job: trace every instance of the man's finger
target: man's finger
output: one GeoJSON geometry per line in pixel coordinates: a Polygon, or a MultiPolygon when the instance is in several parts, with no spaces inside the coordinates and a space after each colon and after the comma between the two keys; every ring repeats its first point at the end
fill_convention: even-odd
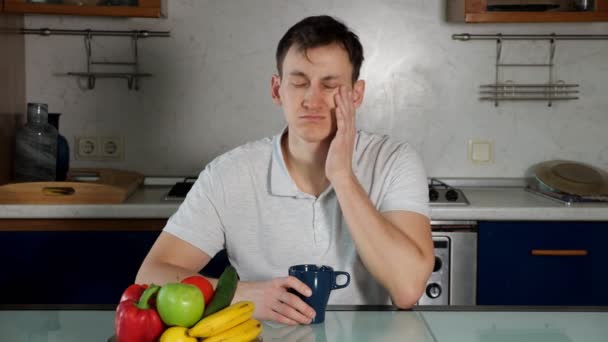
{"type": "Polygon", "coordinates": [[[337,130],[337,134],[339,133],[343,133],[346,126],[345,117],[343,109],[341,107],[337,107],[336,110],[336,118],[337,130]]]}
{"type": "Polygon", "coordinates": [[[340,107],[340,89],[342,88],[338,88],[336,92],[333,94],[334,104],[335,108],[340,107]]]}
{"type": "Polygon", "coordinates": [[[317,314],[314,309],[307,304],[299,297],[291,293],[286,292],[281,296],[284,297],[280,300],[296,310],[300,313],[311,319],[317,314]]]}
{"type": "Polygon", "coordinates": [[[285,278],[284,277],[285,281],[283,287],[287,289],[291,289],[290,288],[295,290],[301,294],[308,297],[312,294],[311,290],[307,285],[297,278],[292,276],[289,276],[285,278]]]}
{"type": "Polygon", "coordinates": [[[348,96],[348,91],[345,86],[342,86],[341,89],[340,93],[341,103],[342,104],[341,106],[345,114],[347,114],[347,112],[349,109],[349,104],[350,100],[348,96]]]}
{"type": "MultiPolygon", "coordinates": [[[[284,316],[289,319],[294,321],[300,324],[309,324],[313,318],[297,310],[292,306],[292,302],[295,302],[295,300],[290,299],[284,302],[278,302],[272,310],[284,316]]],[[[300,302],[306,306],[308,306],[299,299],[299,298],[291,294],[288,295],[293,296],[300,302]]],[[[307,310],[310,311],[311,309],[307,310]]]]}

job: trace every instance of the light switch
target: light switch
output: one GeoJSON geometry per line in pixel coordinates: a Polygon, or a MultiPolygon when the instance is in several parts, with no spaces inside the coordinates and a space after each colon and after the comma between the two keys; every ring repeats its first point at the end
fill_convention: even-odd
{"type": "Polygon", "coordinates": [[[471,162],[476,163],[489,163],[493,161],[493,142],[488,140],[469,140],[469,158],[471,162]]]}

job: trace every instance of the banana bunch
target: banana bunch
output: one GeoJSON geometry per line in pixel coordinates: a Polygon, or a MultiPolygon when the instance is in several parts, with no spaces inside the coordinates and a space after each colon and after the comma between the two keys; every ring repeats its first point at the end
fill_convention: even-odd
{"type": "Polygon", "coordinates": [[[250,301],[240,301],[208,316],[203,318],[198,323],[188,330],[188,335],[193,337],[204,338],[204,342],[220,342],[253,341],[262,331],[262,325],[259,321],[252,318],[254,310],[254,303],[250,301]]]}

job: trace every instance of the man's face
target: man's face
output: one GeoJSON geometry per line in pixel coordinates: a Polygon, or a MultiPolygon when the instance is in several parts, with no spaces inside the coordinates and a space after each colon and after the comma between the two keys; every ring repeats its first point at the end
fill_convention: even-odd
{"type": "Polygon", "coordinates": [[[300,51],[297,46],[292,46],[288,51],[283,62],[282,77],[274,75],[272,79],[272,93],[273,101],[282,107],[290,133],[307,142],[320,142],[328,138],[333,138],[336,128],[335,108],[336,106],[334,98],[340,86],[353,91],[353,99],[357,108],[360,104],[363,96],[363,81],[357,81],[353,88],[352,77],[352,65],[344,48],[337,44],[333,44],[300,51]]]}

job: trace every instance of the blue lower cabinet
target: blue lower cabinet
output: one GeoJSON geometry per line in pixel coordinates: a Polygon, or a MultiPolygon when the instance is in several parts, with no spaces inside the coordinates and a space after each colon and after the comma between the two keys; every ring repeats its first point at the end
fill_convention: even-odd
{"type": "Polygon", "coordinates": [[[2,265],[0,272],[0,304],[116,304],[125,288],[133,283],[137,272],[144,258],[160,233],[159,231],[113,231],[109,232],[89,231],[0,231],[0,257],[2,265]]]}
{"type": "Polygon", "coordinates": [[[570,222],[479,222],[478,259],[478,293],[477,304],[482,305],[544,305],[599,306],[608,305],[608,292],[606,288],[608,281],[608,249],[604,246],[608,240],[608,223],[570,222]],[[554,253],[553,251],[586,252],[586,255],[556,256],[534,255],[533,250],[554,253]]]}

